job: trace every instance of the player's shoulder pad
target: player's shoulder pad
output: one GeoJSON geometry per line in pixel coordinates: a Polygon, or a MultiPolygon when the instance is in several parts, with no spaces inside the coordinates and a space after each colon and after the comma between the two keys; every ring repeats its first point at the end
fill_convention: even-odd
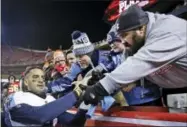
{"type": "Polygon", "coordinates": [[[22,91],[18,91],[18,92],[13,93],[8,96],[5,103],[6,103],[7,107],[10,109],[14,107],[23,102],[24,98],[24,93],[22,91]]]}
{"type": "Polygon", "coordinates": [[[56,100],[52,95],[48,94],[47,95],[46,100],[49,102],[55,101],[56,100]]]}

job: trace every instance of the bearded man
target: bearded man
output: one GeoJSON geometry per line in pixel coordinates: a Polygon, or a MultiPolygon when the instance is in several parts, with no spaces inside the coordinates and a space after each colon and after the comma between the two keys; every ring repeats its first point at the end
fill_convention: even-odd
{"type": "Polygon", "coordinates": [[[94,104],[98,103],[103,97],[113,93],[115,91],[122,88],[128,84],[138,80],[145,77],[150,81],[158,85],[163,88],[174,89],[176,94],[179,90],[182,90],[178,93],[186,93],[187,87],[187,35],[187,21],[171,15],[160,14],[148,12],[144,11],[136,5],[133,5],[127,10],[121,13],[120,17],[117,21],[117,31],[119,35],[122,40],[122,43],[127,44],[131,46],[131,51],[133,55],[130,57],[114,70],[97,83],[87,88],[83,97],[85,102],[89,104],[89,103],[94,104]]]}

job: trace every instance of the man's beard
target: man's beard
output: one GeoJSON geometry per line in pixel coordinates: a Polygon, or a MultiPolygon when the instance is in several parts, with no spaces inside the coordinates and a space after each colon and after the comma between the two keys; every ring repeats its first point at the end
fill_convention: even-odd
{"type": "Polygon", "coordinates": [[[86,64],[80,64],[81,69],[85,69],[89,67],[89,63],[88,65],[86,64]]]}
{"type": "Polygon", "coordinates": [[[114,49],[116,50],[111,50],[115,53],[119,53],[124,52],[118,49],[114,49]]]}
{"type": "Polygon", "coordinates": [[[135,32],[132,37],[132,39],[134,42],[135,43],[131,46],[130,51],[130,55],[133,55],[144,45],[145,41],[145,37],[142,37],[138,36],[135,32]]]}
{"type": "Polygon", "coordinates": [[[82,70],[83,69],[87,69],[90,65],[91,63],[92,65],[92,61],[90,56],[91,56],[89,53],[88,57],[89,55],[89,59],[85,61],[88,61],[82,64],[79,62],[79,64],[82,70]]]}

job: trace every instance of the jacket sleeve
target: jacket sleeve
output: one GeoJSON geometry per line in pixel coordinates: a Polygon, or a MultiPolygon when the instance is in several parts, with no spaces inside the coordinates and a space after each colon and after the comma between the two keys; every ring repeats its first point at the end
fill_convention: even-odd
{"type": "Polygon", "coordinates": [[[48,87],[48,92],[51,93],[65,92],[66,91],[72,87],[71,83],[73,82],[67,77],[62,77],[49,83],[47,87],[48,87]]]}
{"type": "Polygon", "coordinates": [[[165,65],[166,65],[186,55],[187,47],[186,41],[181,39],[181,38],[168,32],[165,32],[159,31],[159,33],[152,35],[148,38],[147,39],[144,46],[133,56],[132,57],[128,57],[126,61],[125,61],[112,72],[103,78],[100,82],[105,89],[111,94],[112,93],[116,90],[124,86],[129,83],[133,82],[142,78],[143,77],[147,76],[152,73],[156,71],[165,65]],[[122,84],[124,85],[119,85],[122,84]]]}
{"type": "Polygon", "coordinates": [[[97,69],[101,72],[109,72],[113,70],[114,70],[114,61],[113,63],[111,56],[112,58],[111,53],[110,51],[100,51],[99,54],[100,54],[99,57],[100,57],[98,66],[95,68],[97,69]]]}
{"type": "Polygon", "coordinates": [[[80,66],[79,68],[78,64],[73,64],[68,74],[63,77],[60,78],[49,83],[48,86],[48,92],[51,93],[63,92],[68,90],[72,88],[71,82],[72,84],[72,82],[77,76],[81,71],[80,66]]]}
{"type": "Polygon", "coordinates": [[[72,65],[69,72],[65,77],[68,77],[71,81],[75,80],[75,79],[80,72],[82,72],[82,70],[79,65],[78,63],[76,63],[72,64],[72,65]]]}
{"type": "MultiPolygon", "coordinates": [[[[23,104],[17,105],[10,109],[11,119],[15,121],[27,124],[44,124],[56,118],[62,114],[67,110],[73,107],[77,100],[76,96],[73,91],[70,93],[54,101],[44,105],[45,106],[32,106],[27,104],[23,104]]],[[[67,121],[66,119],[65,123],[67,121]]]]}
{"type": "Polygon", "coordinates": [[[110,72],[114,70],[115,69],[115,65],[113,61],[107,61],[109,62],[105,64],[105,65],[107,72],[110,72]]]}

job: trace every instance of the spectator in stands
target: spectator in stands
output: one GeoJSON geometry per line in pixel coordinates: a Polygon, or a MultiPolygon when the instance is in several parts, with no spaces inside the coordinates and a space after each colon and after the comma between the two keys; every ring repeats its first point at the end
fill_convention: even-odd
{"type": "Polygon", "coordinates": [[[157,84],[161,87],[169,89],[174,89],[178,88],[181,90],[175,90],[169,94],[180,93],[186,93],[187,85],[186,74],[187,76],[187,44],[186,46],[187,34],[186,28],[187,26],[187,21],[176,17],[172,15],[167,15],[148,12],[145,12],[140,8],[136,5],[133,5],[127,9],[129,10],[122,12],[117,22],[117,29],[118,33],[124,44],[127,43],[131,46],[131,51],[133,55],[127,58],[122,64],[100,81],[96,84],[91,87],[87,87],[83,98],[88,104],[97,103],[104,97],[125,86],[129,83],[133,82],[145,77],[150,81],[157,84]]]}
{"type": "Polygon", "coordinates": [[[48,52],[45,59],[46,61],[44,65],[43,64],[43,69],[45,72],[45,78],[47,82],[49,82],[53,80],[55,80],[59,78],[64,76],[67,73],[68,69],[67,64],[66,66],[66,61],[65,56],[62,50],[57,50],[53,52],[52,51],[48,52]]]}
{"type": "Polygon", "coordinates": [[[49,66],[49,62],[45,62],[42,69],[45,71],[49,66]]]}
{"type": "Polygon", "coordinates": [[[7,101],[7,97],[11,94],[15,93],[15,92],[19,91],[19,82],[16,81],[16,77],[13,75],[9,75],[8,80],[8,82],[7,83],[3,83],[2,87],[1,88],[1,108],[2,114],[1,112],[2,118],[1,117],[2,123],[2,125],[6,127],[4,122],[4,118],[5,116],[3,110],[4,112],[5,108],[4,106],[7,101]]]}
{"type": "MultiPolygon", "coordinates": [[[[103,77],[101,72],[106,71],[105,64],[108,63],[109,58],[108,60],[109,51],[103,51],[94,49],[94,47],[92,43],[90,41],[86,33],[85,33],[78,31],[74,31],[72,34],[73,48],[73,52],[75,55],[77,59],[77,62],[72,65],[70,71],[64,78],[60,78],[60,79],[55,81],[50,84],[49,83],[49,88],[50,92],[55,93],[66,91],[67,89],[71,88],[71,85],[72,81],[76,81],[76,78],[80,75],[81,75],[83,79],[90,71],[94,70],[92,74],[92,78],[91,79],[88,83],[93,84],[89,82],[94,82],[95,80],[97,81],[101,78],[103,77]]],[[[124,98],[123,94],[119,92],[118,92],[114,94],[115,96],[116,101],[120,103],[120,105],[124,105],[125,102],[123,102],[124,98]],[[123,99],[123,100],[121,99],[122,97],[123,99]]]]}
{"type": "Polygon", "coordinates": [[[9,83],[11,84],[15,82],[16,81],[16,77],[13,75],[9,75],[8,80],[9,83]]]}
{"type": "MultiPolygon", "coordinates": [[[[143,81],[137,81],[139,82],[132,83],[125,87],[123,89],[125,97],[129,105],[142,105],[147,106],[149,105],[160,106],[162,105],[161,100],[161,95],[159,87],[156,85],[151,83],[145,79],[140,79],[143,81]]],[[[122,42],[120,38],[120,37],[117,36],[117,31],[115,30],[111,30],[107,35],[107,41],[111,48],[111,63],[110,61],[107,67],[106,65],[106,67],[109,72],[114,70],[117,67],[123,62],[125,61],[130,54],[129,47],[126,47],[122,42]]],[[[112,29],[115,29],[116,26],[114,25],[112,29]]]]}
{"type": "Polygon", "coordinates": [[[68,71],[68,66],[67,68],[65,56],[62,50],[56,50],[53,55],[53,62],[54,68],[51,74],[52,78],[55,80],[59,78],[64,76],[68,71]]]}
{"type": "Polygon", "coordinates": [[[4,108],[4,104],[8,95],[8,91],[9,83],[2,83],[1,90],[1,108],[3,109],[4,108]]]}
{"type": "Polygon", "coordinates": [[[23,82],[24,82],[23,87],[23,91],[16,92],[7,98],[8,101],[5,106],[5,122],[7,126],[50,126],[54,126],[58,123],[63,124],[73,124],[73,126],[79,126],[85,123],[85,117],[84,117],[86,112],[83,110],[79,111],[76,115],[71,114],[66,112],[66,110],[72,108],[70,107],[74,106],[77,100],[81,94],[82,93],[82,89],[81,87],[77,85],[72,92],[63,97],[56,100],[50,95],[45,93],[47,92],[46,91],[44,79],[44,72],[38,67],[29,67],[25,72],[23,82]],[[80,122],[74,122],[76,121],[74,120],[78,121],[80,122]]]}
{"type": "Polygon", "coordinates": [[[68,52],[67,50],[66,57],[66,58],[69,68],[71,68],[72,64],[75,63],[76,63],[76,58],[72,51],[70,49],[68,52]]]}
{"type": "Polygon", "coordinates": [[[49,62],[47,63],[51,64],[53,63],[53,54],[54,52],[50,49],[49,48],[45,56],[45,62],[49,62]]]}
{"type": "Polygon", "coordinates": [[[19,90],[19,82],[16,81],[16,77],[13,75],[9,75],[8,80],[8,82],[3,84],[1,91],[2,89],[2,99],[5,100],[8,95],[13,93],[19,90]]]}
{"type": "Polygon", "coordinates": [[[9,79],[9,83],[8,87],[9,85],[8,90],[8,94],[11,94],[20,90],[19,81],[16,81],[16,77],[14,75],[10,75],[8,79],[9,79]]]}
{"type": "Polygon", "coordinates": [[[45,62],[43,66],[43,69],[45,73],[45,81],[48,82],[52,81],[54,79],[51,77],[51,73],[54,68],[53,61],[53,53],[54,53],[51,49],[49,50],[48,51],[45,57],[45,62]]]}
{"type": "MultiPolygon", "coordinates": [[[[51,75],[51,81],[53,81],[63,77],[67,72],[68,74],[68,70],[69,70],[67,65],[66,62],[65,56],[62,50],[56,50],[53,54],[53,68],[50,73],[51,75]]],[[[56,99],[57,98],[64,95],[63,93],[53,93],[53,95],[56,99]]]]}
{"type": "Polygon", "coordinates": [[[77,62],[73,64],[72,65],[68,74],[64,76],[64,77],[50,83],[49,84],[49,91],[53,93],[63,93],[61,92],[67,93],[65,92],[71,90],[72,86],[71,84],[72,82],[77,80],[78,76],[81,75],[80,77],[84,77],[88,72],[94,68],[96,68],[104,70],[104,66],[102,63],[102,62],[107,60],[108,58],[107,53],[110,53],[107,51],[94,50],[94,46],[90,41],[86,33],[84,33],[79,31],[75,31],[72,33],[73,49],[74,50],[72,50],[75,55],[77,59],[77,62]]]}

